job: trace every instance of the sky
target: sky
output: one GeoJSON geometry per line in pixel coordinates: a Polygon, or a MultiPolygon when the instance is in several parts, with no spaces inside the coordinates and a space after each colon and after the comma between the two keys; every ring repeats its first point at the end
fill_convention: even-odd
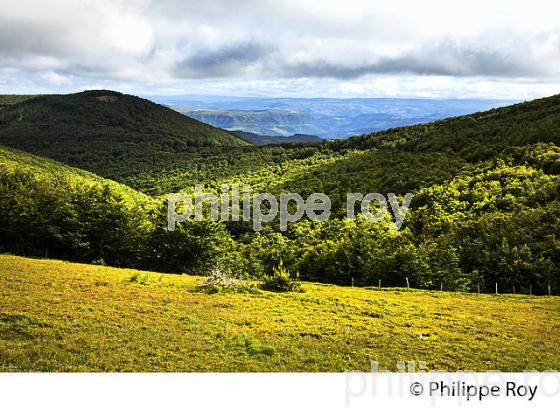
{"type": "Polygon", "coordinates": [[[560,93],[560,8],[557,1],[478,1],[276,0],[149,1],[145,0],[112,1],[100,0],[0,0],[0,94],[75,93],[85,89],[112,89],[139,95],[190,95],[195,94],[282,97],[384,97],[528,99],[560,93]]]}

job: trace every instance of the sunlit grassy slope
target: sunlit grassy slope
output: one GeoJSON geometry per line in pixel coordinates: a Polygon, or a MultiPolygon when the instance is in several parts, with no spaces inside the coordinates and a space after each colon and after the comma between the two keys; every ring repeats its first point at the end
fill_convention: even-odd
{"type": "Polygon", "coordinates": [[[397,361],[425,361],[431,370],[496,370],[510,371],[560,369],[560,298],[513,295],[485,295],[388,289],[376,290],[305,283],[305,293],[278,294],[262,291],[255,294],[206,294],[193,291],[202,278],[161,274],[0,255],[0,371],[324,371],[369,370],[371,360],[378,361],[382,367],[395,370],[397,361]]]}

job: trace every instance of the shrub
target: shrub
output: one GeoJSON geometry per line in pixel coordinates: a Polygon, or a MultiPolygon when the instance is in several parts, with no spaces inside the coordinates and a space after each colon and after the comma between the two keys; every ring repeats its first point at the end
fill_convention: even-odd
{"type": "Polygon", "coordinates": [[[149,275],[145,273],[135,272],[128,279],[129,282],[143,284],[147,284],[147,283],[149,279],[149,275]]]}
{"type": "Polygon", "coordinates": [[[257,291],[256,287],[252,284],[244,280],[230,276],[221,269],[220,267],[216,266],[202,284],[198,285],[196,290],[211,294],[223,292],[244,293],[253,293],[257,291]]]}
{"type": "Polygon", "coordinates": [[[304,291],[300,284],[298,280],[291,277],[289,272],[284,267],[281,260],[277,267],[273,269],[272,275],[264,278],[261,283],[260,287],[265,290],[276,292],[302,292],[304,291]]]}
{"type": "Polygon", "coordinates": [[[272,356],[276,353],[276,349],[272,346],[267,345],[263,345],[260,341],[252,337],[245,338],[245,349],[248,355],[262,354],[266,356],[272,356]]]}

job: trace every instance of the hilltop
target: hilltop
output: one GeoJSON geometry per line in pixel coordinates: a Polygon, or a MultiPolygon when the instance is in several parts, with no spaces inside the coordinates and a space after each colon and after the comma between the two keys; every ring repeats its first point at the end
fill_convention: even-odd
{"type": "Polygon", "coordinates": [[[67,95],[48,95],[32,97],[12,98],[5,97],[0,100],[11,102],[0,111],[0,144],[57,160],[117,180],[122,180],[124,175],[133,173],[159,156],[171,157],[202,148],[217,147],[243,147],[251,144],[226,132],[195,120],[163,106],[141,98],[112,91],[100,90],[67,95]]]}

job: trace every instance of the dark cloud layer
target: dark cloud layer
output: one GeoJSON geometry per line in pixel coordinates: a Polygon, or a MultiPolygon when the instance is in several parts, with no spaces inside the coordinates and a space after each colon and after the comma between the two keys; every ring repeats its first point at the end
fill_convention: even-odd
{"type": "Polygon", "coordinates": [[[499,77],[503,78],[534,77],[546,76],[550,74],[542,67],[533,63],[529,59],[516,56],[505,55],[501,52],[482,49],[463,48],[450,44],[443,44],[433,48],[427,45],[418,51],[405,53],[395,57],[382,57],[372,63],[353,64],[349,65],[342,63],[336,64],[323,60],[283,66],[281,71],[285,75],[293,77],[305,76],[310,77],[327,77],[345,79],[351,79],[370,74],[404,74],[450,76],[461,77],[499,77]]]}
{"type": "Polygon", "coordinates": [[[236,44],[229,44],[224,47],[213,50],[199,50],[187,58],[177,63],[174,73],[180,77],[226,77],[232,75],[232,73],[239,73],[257,64],[267,57],[272,52],[272,48],[255,42],[245,42],[236,44]]]}

